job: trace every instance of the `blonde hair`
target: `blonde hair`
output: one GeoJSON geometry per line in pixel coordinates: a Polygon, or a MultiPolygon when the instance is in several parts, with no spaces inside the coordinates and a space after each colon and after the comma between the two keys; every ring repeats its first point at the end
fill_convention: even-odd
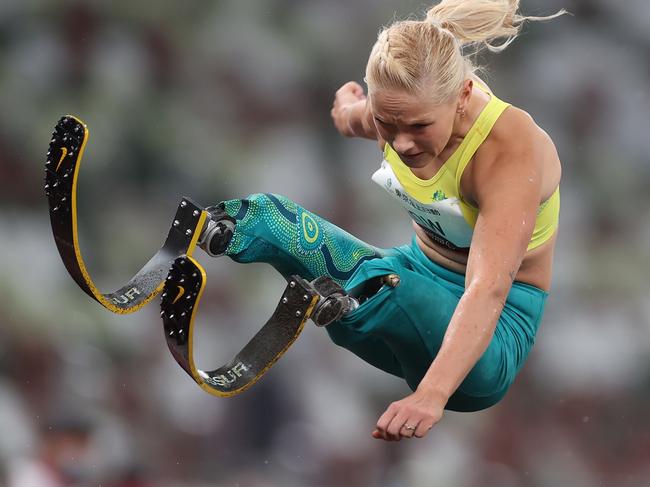
{"type": "Polygon", "coordinates": [[[550,20],[568,12],[563,9],[551,16],[543,17],[522,16],[518,14],[519,0],[444,0],[429,9],[424,20],[405,20],[396,22],[381,31],[369,57],[365,78],[370,92],[379,89],[395,89],[432,96],[435,103],[443,103],[457,96],[464,80],[468,78],[476,69],[468,54],[462,54],[468,46],[473,54],[485,48],[494,52],[501,52],[518,36],[521,25],[526,21],[550,20]],[[501,44],[494,45],[493,40],[506,38],[501,44]]]}

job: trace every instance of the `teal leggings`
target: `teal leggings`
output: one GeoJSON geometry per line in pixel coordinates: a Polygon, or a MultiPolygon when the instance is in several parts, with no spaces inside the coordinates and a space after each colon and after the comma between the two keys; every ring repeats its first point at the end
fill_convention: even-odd
{"type": "MultiPolygon", "coordinates": [[[[445,332],[464,290],[464,276],[434,263],[425,256],[413,240],[411,244],[389,249],[380,249],[367,244],[282,196],[267,194],[254,194],[245,199],[224,201],[227,213],[236,220],[234,235],[226,250],[226,255],[241,263],[268,262],[286,278],[295,273],[310,281],[321,275],[329,275],[346,289],[350,289],[373,277],[393,273],[400,275],[400,284],[394,288],[385,286],[341,320],[328,325],[326,329],[333,342],[347,349],[379,369],[405,379],[411,389],[415,390],[441,346],[445,332]]],[[[534,342],[534,338],[543,314],[547,293],[533,286],[514,282],[488,348],[450,399],[446,408],[457,411],[474,411],[490,407],[503,397],[523,364],[534,342]]]]}

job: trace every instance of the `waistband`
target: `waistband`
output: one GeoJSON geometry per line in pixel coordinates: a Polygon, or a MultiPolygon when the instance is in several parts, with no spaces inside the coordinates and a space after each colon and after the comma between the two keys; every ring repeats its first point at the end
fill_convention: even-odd
{"type": "MultiPolygon", "coordinates": [[[[405,245],[394,249],[399,253],[403,254],[411,260],[415,260],[419,264],[424,266],[431,272],[443,279],[463,287],[465,286],[465,275],[449,269],[431,260],[421,249],[417,243],[416,236],[414,235],[410,245],[405,245]]],[[[532,294],[544,299],[548,296],[548,292],[535,286],[525,283],[514,281],[512,287],[513,290],[519,290],[527,293],[532,294]]]]}

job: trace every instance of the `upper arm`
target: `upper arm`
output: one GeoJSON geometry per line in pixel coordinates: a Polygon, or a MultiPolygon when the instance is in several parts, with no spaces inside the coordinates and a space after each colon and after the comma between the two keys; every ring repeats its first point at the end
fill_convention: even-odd
{"type": "Polygon", "coordinates": [[[542,187],[542,158],[537,138],[532,129],[519,125],[508,143],[484,160],[475,162],[473,170],[474,197],[479,207],[479,213],[474,230],[468,260],[466,282],[467,288],[472,285],[487,289],[505,299],[524,257],[534,229],[542,187]]]}

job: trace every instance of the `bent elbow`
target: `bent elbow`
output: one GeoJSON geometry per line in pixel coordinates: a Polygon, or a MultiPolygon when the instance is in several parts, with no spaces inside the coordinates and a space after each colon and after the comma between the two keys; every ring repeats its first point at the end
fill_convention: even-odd
{"type": "Polygon", "coordinates": [[[512,279],[508,276],[504,278],[500,276],[494,276],[490,278],[481,278],[477,277],[468,282],[466,286],[465,294],[470,295],[480,296],[484,299],[493,302],[504,304],[512,286],[512,279]]]}

